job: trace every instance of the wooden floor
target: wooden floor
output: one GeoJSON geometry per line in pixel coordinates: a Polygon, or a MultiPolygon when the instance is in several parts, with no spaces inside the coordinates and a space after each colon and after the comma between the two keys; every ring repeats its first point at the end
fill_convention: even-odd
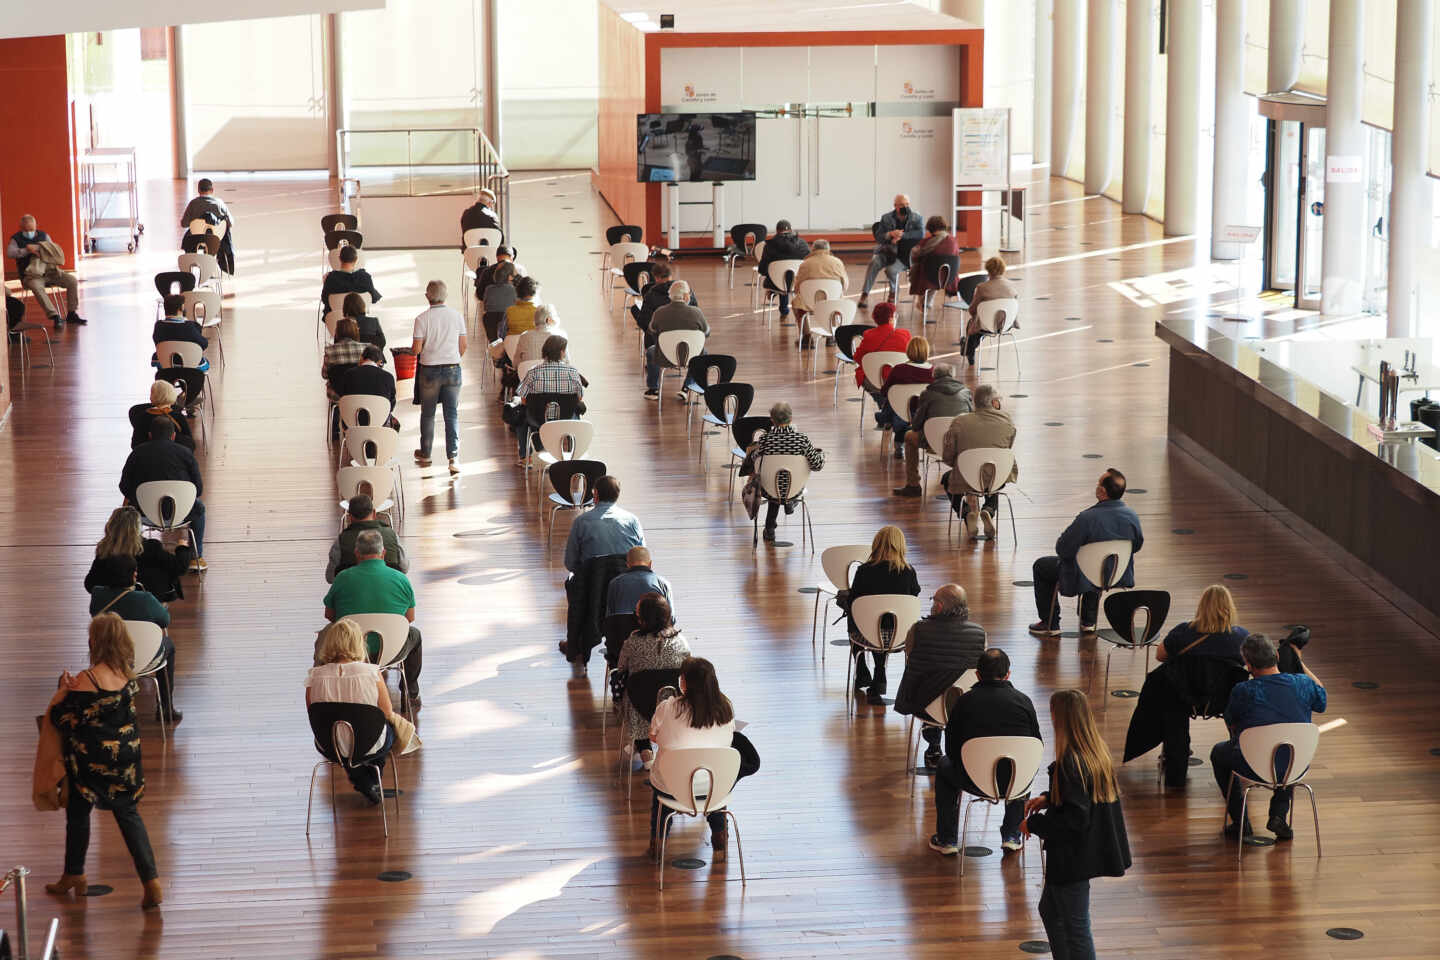
{"type": "MultiPolygon", "coordinates": [[[[0,864],[28,864],[34,928],[59,914],[66,958],[536,957],[1009,957],[1044,932],[1036,914],[1041,858],[972,858],[962,882],[955,863],[924,848],[934,820],[928,780],[910,797],[903,718],[869,709],[847,721],[840,647],[821,665],[809,641],[818,556],[800,549],[797,523],[780,529],[796,546],[751,550],[749,521],[728,499],[719,445],[705,473],[673,398],[661,422],[644,399],[632,327],[597,296],[599,256],[609,215],[583,176],[534,175],[515,185],[513,236],[593,385],[586,397],[599,431],[595,451],[624,482],[623,503],[640,516],[693,648],[713,660],[764,762],[734,795],[750,882],[741,886],[737,858],[712,869],[703,826],[686,824],[670,849],[708,861],[702,870],[669,870],[663,895],[644,856],[647,802],[628,807],[613,785],[614,753],[601,744],[599,670],[575,683],[555,648],[565,622],[560,540],[547,552],[535,508],[472,352],[464,376],[461,478],[407,467],[407,541],[425,641],[423,751],[401,762],[402,812],[386,843],[376,814],[342,785],[336,823],[321,782],[312,837],[304,836],[306,790],[314,755],[301,699],[337,516],[314,334],[320,215],[333,210],[333,188],[320,181],[221,184],[237,216],[240,262],[224,330],[229,367],[214,374],[219,417],[204,450],[210,571],[173,610],[184,721],[167,745],[145,724],[146,816],[167,889],[163,912],[142,915],[138,885],[112,822],[95,827],[88,877],[116,892],[76,904],[47,897],[39,883],[60,873],[63,819],[28,805],[34,721],[61,670],[84,666],[86,603],[81,584],[129,446],[125,410],[147,394],[154,271],[172,268],[180,185],[150,184],[144,249],[86,260],[82,289],[88,328],[63,332],[54,370],[12,371],[17,404],[0,438],[0,537],[7,549],[0,729],[0,864]],[[409,871],[409,882],[380,883],[384,870],[409,871]]],[[[1012,658],[1015,682],[1041,706],[1058,686],[1090,690],[1117,755],[1133,702],[1103,695],[1104,648],[1072,638],[1033,640],[1030,565],[1090,497],[1103,466],[1123,468],[1148,538],[1136,564],[1139,585],[1171,589],[1181,619],[1210,582],[1228,582],[1252,631],[1303,621],[1314,631],[1306,659],[1330,688],[1330,721],[1311,778],[1320,799],[1324,857],[1302,816],[1293,844],[1248,850],[1238,871],[1207,765],[1182,793],[1157,793],[1153,756],[1121,773],[1135,865],[1128,877],[1094,884],[1095,938],[1104,957],[1435,957],[1440,939],[1440,663],[1434,640],[1378,594],[1166,442],[1166,352],[1150,331],[1160,310],[1205,310],[1189,299],[1143,309],[1118,284],[1203,264],[1204,250],[1067,182],[1034,183],[1018,377],[1006,345],[1002,386],[1019,429],[1018,539],[980,547],[947,537],[942,503],[892,498],[904,475],[881,434],[858,430],[852,385],[832,409],[832,381],[796,356],[792,328],[768,327],[749,312],[749,290],[712,260],[682,262],[715,329],[710,351],[734,353],[762,411],[781,398],[830,457],[810,492],[819,546],[864,542],[885,522],[905,529],[924,590],[954,579],[969,589],[973,614],[1012,658]],[[1332,927],[1363,929],[1358,943],[1327,938],[1332,927]]],[[[391,342],[404,342],[428,278],[456,279],[456,255],[451,250],[370,256],[391,342]]],[[[1112,686],[1139,687],[1143,662],[1121,653],[1112,664],[1112,686]]],[[[959,312],[926,332],[945,354],[958,350],[959,312]]],[[[1212,721],[1193,728],[1197,756],[1223,734],[1212,721]]],[[[414,447],[417,409],[404,402],[402,451],[414,447]]],[[[970,841],[998,848],[994,817],[970,841]]]]}

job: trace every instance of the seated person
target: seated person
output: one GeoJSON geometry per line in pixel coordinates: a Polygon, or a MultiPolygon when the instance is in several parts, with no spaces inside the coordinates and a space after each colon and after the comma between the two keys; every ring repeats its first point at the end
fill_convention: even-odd
{"type": "MultiPolygon", "coordinates": [[[[924,299],[928,292],[937,289],[934,279],[941,263],[959,255],[958,245],[944,218],[933,214],[925,222],[925,237],[912,248],[909,262],[910,294],[915,297],[915,306],[917,310],[923,309],[924,299]]],[[[957,278],[951,276],[949,284],[952,290],[957,278]]]]}
{"type": "Polygon", "coordinates": [[[314,703],[352,703],[376,706],[385,714],[387,721],[378,740],[359,749],[347,739],[351,734],[342,728],[337,735],[336,751],[350,754],[355,765],[345,769],[353,787],[373,805],[380,805],[384,796],[375,772],[382,771],[386,760],[397,740],[397,727],[413,730],[408,721],[394,711],[387,686],[378,666],[367,661],[367,646],[363,633],[353,620],[341,619],[326,627],[321,633],[315,656],[315,665],[307,673],[305,700],[307,708],[314,703]]]}
{"type": "Polygon", "coordinates": [[[777,222],[775,234],[766,241],[758,268],[759,277],[765,290],[778,293],[778,305],[780,317],[785,317],[789,311],[789,294],[776,285],[770,277],[769,268],[774,262],[788,260],[804,260],[810,255],[810,245],[795,233],[789,220],[782,219],[777,222]]]}
{"type": "Polygon", "coordinates": [[[508,282],[513,282],[514,278],[527,275],[525,268],[515,260],[516,250],[513,246],[502,245],[496,248],[493,260],[476,273],[476,299],[482,299],[492,284],[505,281],[498,275],[500,264],[509,263],[509,275],[508,282]]]}
{"type": "Polygon", "coordinates": [[[74,274],[63,269],[64,253],[46,232],[38,229],[36,218],[26,213],[20,220],[20,229],[9,238],[5,255],[15,261],[17,274],[21,277],[21,286],[32,294],[58,330],[67,321],[75,325],[84,325],[88,322],[77,313],[78,299],[78,282],[74,274]],[[65,290],[68,314],[64,319],[47,289],[54,286],[65,290]],[[45,268],[36,273],[28,268],[37,257],[45,268]]]}
{"type": "MultiPolygon", "coordinates": [[[[1239,749],[1239,735],[1250,728],[1278,723],[1312,723],[1312,712],[1324,713],[1327,706],[1326,688],[1301,660],[1302,674],[1283,673],[1279,670],[1276,646],[1264,634],[1249,634],[1242,643],[1242,657],[1253,678],[1234,686],[1224,715],[1231,739],[1215,744],[1211,753],[1211,761],[1217,784],[1226,800],[1229,823],[1224,830],[1229,837],[1242,838],[1253,833],[1248,821],[1241,823],[1242,789],[1230,789],[1231,772],[1236,772],[1253,779],[1262,779],[1247,765],[1239,749]]],[[[1293,792],[1293,788],[1274,791],[1270,800],[1267,827],[1278,840],[1290,840],[1294,836],[1288,821],[1293,792]]]]}
{"type": "Polygon", "coordinates": [[[505,310],[504,321],[499,333],[500,338],[527,332],[534,329],[536,306],[535,299],[538,289],[538,283],[532,277],[520,277],[514,283],[516,301],[505,310]]]}
{"type": "MultiPolygon", "coordinates": [[[[654,742],[656,757],[667,750],[710,747],[731,747],[736,739],[734,708],[730,701],[720,690],[713,665],[706,659],[689,657],[680,664],[679,695],[659,702],[650,723],[649,739],[654,742]]],[[[646,855],[653,861],[659,861],[660,839],[658,832],[661,793],[671,798],[681,788],[677,785],[668,785],[658,779],[658,771],[652,768],[650,782],[655,792],[651,807],[650,845],[646,855]]],[[[725,862],[728,852],[728,831],[724,809],[711,811],[706,817],[711,833],[712,862],[725,862]]]]}
{"type": "Polygon", "coordinates": [[[359,254],[355,247],[349,245],[340,248],[339,255],[340,269],[330,271],[325,275],[320,296],[323,309],[328,312],[330,308],[329,297],[338,293],[369,293],[371,303],[378,303],[382,298],[367,270],[358,267],[359,254]]]}
{"type": "MultiPolygon", "coordinates": [[[[647,333],[647,343],[650,342],[648,335],[650,323],[656,311],[671,302],[669,294],[671,284],[676,282],[674,267],[667,258],[652,260],[651,277],[653,281],[643,289],[641,303],[631,307],[631,312],[639,328],[647,333]]],[[[698,307],[698,301],[692,288],[689,299],[689,305],[698,307]]]]}
{"type": "Polygon", "coordinates": [[[408,573],[409,559],[403,546],[390,524],[376,515],[373,500],[368,494],[357,493],[347,502],[346,525],[330,548],[326,571],[326,582],[333,583],[338,572],[354,566],[358,561],[356,555],[356,542],[361,534],[368,530],[378,531],[382,538],[386,565],[403,573],[408,573]]]}
{"type": "Polygon", "coordinates": [[[93,591],[101,582],[102,569],[110,557],[131,556],[137,567],[138,584],[163,603],[183,598],[182,576],[188,571],[193,551],[187,543],[180,543],[172,554],[159,539],[142,537],[141,514],[134,506],[122,506],[113,510],[106,523],[104,535],[96,547],[96,555],[84,581],[86,592],[93,591]]]}
{"type": "MultiPolygon", "coordinates": [[[[162,342],[177,341],[197,344],[203,350],[208,348],[208,339],[203,333],[203,325],[184,317],[184,297],[178,294],[166,294],[162,300],[164,317],[155,323],[152,332],[152,340],[157,345],[162,342]]],[[[163,364],[157,355],[152,355],[151,365],[158,368],[169,366],[171,358],[167,357],[163,364]]],[[[202,357],[199,369],[207,372],[210,366],[208,358],[202,357]]]]}
{"type": "Polygon", "coordinates": [[[934,378],[934,367],[929,363],[930,345],[926,338],[917,335],[911,339],[905,348],[908,362],[891,366],[883,381],[877,403],[876,422],[878,427],[890,426],[893,432],[893,446],[895,459],[904,459],[904,438],[909,429],[910,409],[896,411],[888,401],[892,387],[903,385],[930,384],[934,378]]]}
{"type": "MultiPolygon", "coordinates": [[[[577,369],[565,361],[565,352],[568,344],[564,337],[552,336],[546,340],[542,350],[542,363],[528,371],[516,390],[512,407],[518,409],[518,415],[512,415],[518,448],[517,466],[525,466],[529,447],[530,425],[525,415],[524,401],[531,393],[550,394],[572,394],[583,398],[584,390],[583,379],[577,369]]],[[[583,413],[582,407],[576,413],[583,413]]]]}
{"type": "MultiPolygon", "coordinates": [[[[969,318],[966,329],[967,337],[964,354],[971,365],[976,365],[976,351],[984,335],[979,329],[978,312],[979,305],[987,300],[1020,298],[1018,289],[1005,275],[1006,265],[1002,257],[996,256],[986,260],[985,267],[988,278],[977,286],[969,302],[969,318]]],[[[1013,325],[1018,329],[1018,322],[1013,325]]]]}
{"type": "Polygon", "coordinates": [[[355,565],[338,571],[324,599],[325,618],[331,622],[353,614],[386,613],[403,615],[411,623],[406,642],[396,658],[404,661],[404,696],[409,699],[411,709],[418,709],[422,704],[417,680],[422,668],[422,636],[413,625],[416,604],[413,589],[405,574],[387,565],[383,535],[377,528],[360,531],[354,544],[355,565]]]}
{"type": "Polygon", "coordinates": [[[906,542],[902,531],[897,526],[887,525],[878,531],[872,541],[871,551],[866,561],[857,567],[853,576],[847,606],[848,631],[851,641],[850,655],[855,658],[853,684],[856,698],[868,688],[868,704],[883,707],[887,685],[886,668],[888,653],[869,651],[874,663],[873,677],[865,662],[864,638],[852,615],[854,601],[866,595],[898,595],[919,596],[921,589],[916,571],[906,560],[906,542]]]}
{"type": "MultiPolygon", "coordinates": [[[[945,756],[940,760],[935,783],[936,832],[929,841],[930,848],[948,856],[958,853],[958,805],[961,792],[981,794],[962,766],[961,755],[964,744],[973,738],[998,736],[1041,737],[1036,711],[1030,698],[1010,685],[1010,660],[1003,650],[991,648],[981,654],[976,667],[978,678],[977,684],[956,700],[950,711],[945,733],[945,756]]],[[[1021,822],[1024,817],[1026,798],[1022,797],[1006,803],[1001,827],[1002,849],[1008,852],[1022,849],[1021,822]]],[[[1003,789],[1009,786],[1001,776],[997,775],[1003,789]]]]}
{"type": "Polygon", "coordinates": [[[653,572],[651,551],[645,546],[634,546],[626,553],[626,571],[613,579],[609,586],[605,611],[607,616],[634,612],[636,604],[645,593],[658,593],[670,604],[673,612],[674,602],[669,580],[653,572]]]}
{"type": "Polygon", "coordinates": [[[178,389],[172,384],[162,380],[152,381],[149,404],[143,403],[132,406],[127,413],[132,427],[131,450],[148,441],[151,424],[155,418],[162,417],[172,421],[176,430],[176,442],[193,451],[195,445],[190,420],[183,412],[178,389]]]}
{"type": "MultiPolygon", "coordinates": [[[[914,418],[903,438],[906,473],[906,485],[892,491],[895,496],[918,497],[923,493],[920,485],[919,452],[922,446],[929,449],[924,432],[926,422],[932,418],[951,418],[970,412],[973,408],[972,394],[968,387],[956,379],[954,367],[948,364],[934,364],[934,379],[921,395],[914,409],[914,418]]],[[[931,451],[938,455],[940,451],[931,451]]]]}
{"type": "MultiPolygon", "coordinates": [[[[169,706],[173,724],[181,721],[183,715],[174,708],[173,694],[176,669],[174,644],[167,631],[171,618],[165,606],[138,582],[138,569],[135,556],[119,554],[97,561],[93,568],[93,586],[90,590],[89,614],[93,617],[105,613],[114,613],[124,620],[154,623],[164,631],[160,653],[168,661],[162,672],[163,702],[169,706]]],[[[156,721],[162,720],[161,706],[157,700],[156,721]]]]}
{"type": "Polygon", "coordinates": [[[359,364],[342,371],[334,383],[338,396],[355,395],[381,396],[389,399],[391,412],[386,425],[399,430],[399,421],[393,414],[396,397],[395,376],[383,368],[383,355],[379,347],[367,343],[363,348],[359,364]]]}
{"type": "Polygon", "coordinates": [[[543,360],[543,345],[552,335],[565,336],[558,326],[558,311],[552,303],[537,306],[535,313],[535,328],[522,335],[515,349],[515,354],[511,359],[516,368],[527,362],[543,360]]]}
{"type": "Polygon", "coordinates": [[[831,253],[830,241],[821,237],[812,244],[810,254],[805,257],[794,277],[793,286],[795,293],[793,308],[800,331],[799,347],[803,350],[814,348],[809,336],[808,314],[816,308],[804,299],[800,292],[802,283],[808,280],[821,279],[833,279],[839,282],[843,291],[848,285],[848,275],[844,263],[831,253]]]}
{"type": "MultiPolygon", "coordinates": [[[[690,305],[690,287],[686,281],[674,281],[669,287],[670,302],[655,311],[647,330],[647,342],[653,339],[654,345],[648,347],[646,353],[646,399],[659,399],[658,387],[662,368],[669,365],[661,353],[658,344],[659,334],[672,331],[700,331],[708,337],[711,329],[704,314],[698,307],[690,305]]],[[[683,384],[678,396],[682,401],[688,400],[683,384]]]]}
{"type": "Polygon", "coordinates": [[[342,304],[342,313],[345,318],[353,319],[357,326],[360,342],[372,344],[382,349],[386,346],[386,339],[377,317],[366,315],[366,303],[364,298],[357,294],[348,294],[342,304]]]}
{"type": "Polygon", "coordinates": [[[461,252],[465,249],[464,235],[468,230],[480,228],[502,230],[502,244],[503,234],[498,213],[495,209],[496,199],[494,192],[487,188],[482,188],[477,195],[477,202],[464,210],[460,218],[461,242],[461,252]]]}
{"type": "Polygon", "coordinates": [[[908,264],[908,250],[923,237],[923,223],[920,214],[910,208],[908,195],[898,194],[893,198],[893,208],[872,225],[872,234],[876,242],[862,285],[858,307],[867,307],[869,293],[877,276],[883,271],[887,278],[889,302],[894,303],[898,298],[898,278],[908,264]]]}
{"type": "MultiPolygon", "coordinates": [[[[1001,397],[994,385],[982,384],[975,390],[973,411],[959,415],[952,421],[943,441],[941,458],[950,469],[945,478],[952,506],[972,539],[979,538],[982,528],[986,537],[993,538],[995,534],[995,518],[999,503],[999,495],[989,495],[980,505],[977,495],[971,491],[956,465],[961,454],[971,449],[992,448],[1013,448],[1016,429],[1009,415],[1001,409],[1001,397]]],[[[1018,481],[1018,459],[1013,466],[1006,482],[1012,483],[1018,481]]]]}
{"type": "Polygon", "coordinates": [[[885,302],[876,305],[870,314],[876,325],[865,333],[853,348],[853,355],[856,365],[856,383],[873,395],[878,391],[867,382],[862,365],[863,356],[871,352],[905,352],[912,336],[909,330],[894,326],[896,310],[893,304],[885,302]]]}
{"type": "Polygon", "coordinates": [[[151,423],[148,441],[134,448],[124,464],[118,486],[127,504],[138,505],[137,490],[142,483],[153,481],[189,481],[195,486],[196,498],[193,508],[185,519],[193,538],[196,553],[191,565],[191,571],[202,571],[208,569],[203,554],[205,507],[202,499],[203,481],[198,465],[191,450],[175,442],[176,428],[170,418],[156,417],[151,423]]]}
{"type": "MultiPolygon", "coordinates": [[[[931,614],[912,625],[905,642],[905,669],[898,687],[894,705],[897,714],[925,717],[932,702],[946,694],[966,671],[975,669],[980,655],[985,649],[987,635],[983,627],[969,619],[968,599],[965,590],[958,584],[950,583],[939,588],[932,599],[931,614]]],[[[922,734],[928,746],[924,756],[924,765],[932,770],[940,764],[941,727],[922,726],[922,734]]]]}
{"type": "MultiPolygon", "coordinates": [[[[769,412],[772,426],[748,449],[746,461],[741,467],[742,475],[758,474],[759,463],[766,455],[795,455],[804,456],[811,470],[817,472],[824,468],[825,458],[823,449],[813,445],[808,436],[794,429],[792,425],[793,409],[789,403],[779,402],[772,406],[769,412]]],[[[784,507],[788,516],[794,509],[785,475],[779,478],[779,492],[786,502],[767,498],[767,512],[762,536],[766,542],[774,543],[779,511],[784,507]]]]}
{"type": "Polygon", "coordinates": [[[507,311],[516,301],[516,293],[513,281],[515,277],[514,265],[506,260],[496,264],[491,276],[493,279],[486,285],[480,298],[482,302],[482,319],[488,343],[493,343],[499,338],[501,325],[507,311]]]}
{"type": "Polygon", "coordinates": [[[337,385],[342,376],[361,362],[367,344],[360,342],[358,325],[353,317],[345,316],[336,325],[334,342],[326,346],[322,356],[321,373],[326,382],[327,397],[332,402],[337,402],[340,395],[337,385]]]}
{"type": "Polygon", "coordinates": [[[24,321],[25,305],[23,301],[13,296],[6,289],[4,296],[7,330],[9,334],[9,342],[15,344],[19,342],[20,334],[15,328],[24,321]]]}
{"type": "Polygon", "coordinates": [[[1060,635],[1060,596],[1081,596],[1080,633],[1094,633],[1098,618],[1100,592],[1079,569],[1076,559],[1080,547],[1090,543],[1112,540],[1129,540],[1132,545],[1132,558],[1114,586],[1124,588],[1134,588],[1134,557],[1143,547],[1143,535],[1138,517],[1133,510],[1121,502],[1126,486],[1125,476],[1113,467],[1099,477],[1095,491],[1097,503],[1079,514],[1056,541],[1056,555],[1037,559],[1032,566],[1037,612],[1042,619],[1029,627],[1032,635],[1044,637],[1060,635]]]}
{"type": "MultiPolygon", "coordinates": [[[[668,600],[654,592],[642,595],[633,609],[638,621],[637,629],[624,641],[615,670],[626,676],[649,670],[677,670],[690,654],[688,642],[675,622],[668,600]]],[[[638,756],[646,769],[650,768],[652,758],[649,739],[650,717],[644,715],[629,698],[625,698],[625,732],[622,736],[621,756],[638,756]]]]}
{"type": "Polygon", "coordinates": [[[233,277],[235,270],[235,262],[233,242],[234,222],[228,207],[222,199],[214,195],[214,184],[209,178],[201,178],[197,183],[197,195],[189,201],[181,216],[180,223],[182,230],[187,230],[193,220],[203,220],[211,224],[225,223],[225,232],[220,241],[220,248],[216,254],[219,268],[233,277]]]}
{"type": "Polygon", "coordinates": [[[572,523],[565,550],[564,565],[570,575],[565,582],[569,612],[566,641],[559,643],[560,650],[572,664],[572,679],[584,679],[591,650],[598,641],[599,622],[602,618],[610,580],[623,572],[629,549],[645,544],[643,528],[638,518],[618,505],[621,488],[617,478],[607,474],[595,482],[594,489],[594,507],[578,514],[572,523]]]}

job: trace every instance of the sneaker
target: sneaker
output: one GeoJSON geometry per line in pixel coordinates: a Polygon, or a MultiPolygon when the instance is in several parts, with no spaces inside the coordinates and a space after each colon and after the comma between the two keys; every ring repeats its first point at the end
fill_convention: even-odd
{"type": "Polygon", "coordinates": [[[571,679],[587,679],[587,664],[581,661],[571,661],[571,679]]]}
{"type": "Polygon", "coordinates": [[[1293,839],[1293,830],[1283,817],[1273,816],[1267,820],[1267,828],[1275,837],[1277,841],[1293,839]]]}
{"type": "Polygon", "coordinates": [[[448,465],[449,472],[452,476],[456,476],[460,475],[461,471],[456,458],[449,458],[448,465]]]}
{"type": "Polygon", "coordinates": [[[416,463],[423,467],[428,467],[432,462],[429,454],[416,448],[413,455],[416,463]]]}
{"type": "Polygon", "coordinates": [[[423,703],[421,696],[417,688],[416,690],[406,691],[404,698],[404,703],[407,703],[411,709],[418,709],[422,707],[423,703]]]}
{"type": "Polygon", "coordinates": [[[1028,629],[1031,634],[1038,637],[1057,637],[1061,635],[1058,626],[1052,627],[1042,622],[1037,622],[1030,625],[1028,629]]]}
{"type": "Polygon", "coordinates": [[[1082,624],[1080,626],[1080,630],[1081,634],[1092,634],[1096,633],[1096,624],[1082,624]]]}
{"type": "Polygon", "coordinates": [[[643,394],[643,398],[649,400],[659,400],[659,395],[658,390],[653,390],[647,389],[643,394]]]}
{"type": "Polygon", "coordinates": [[[979,515],[984,536],[988,539],[994,539],[996,530],[995,527],[995,517],[990,511],[982,510],[979,515]]]}
{"type": "Polygon", "coordinates": [[[689,397],[685,390],[679,390],[675,395],[676,399],[682,402],[688,401],[689,397]]]}
{"type": "Polygon", "coordinates": [[[1002,836],[1002,841],[1001,846],[1004,851],[1018,851],[1023,849],[1024,845],[1024,839],[1020,834],[1008,836],[1002,836]]]}
{"type": "Polygon", "coordinates": [[[375,806],[380,805],[383,799],[383,795],[379,786],[375,784],[367,784],[363,787],[356,787],[357,791],[365,798],[370,805],[375,806]]]}
{"type": "Polygon", "coordinates": [[[872,685],[869,691],[867,698],[867,703],[872,706],[878,706],[884,708],[885,702],[883,691],[876,691],[872,685]]]}
{"type": "Polygon", "coordinates": [[[190,572],[205,572],[209,567],[203,557],[196,557],[192,559],[189,569],[190,572]]]}
{"type": "Polygon", "coordinates": [[[857,307],[862,309],[868,307],[868,296],[862,296],[857,303],[857,307]]]}
{"type": "Polygon", "coordinates": [[[958,840],[941,838],[939,834],[933,834],[928,842],[929,848],[937,852],[949,856],[959,854],[958,840]]]}
{"type": "Polygon", "coordinates": [[[908,484],[900,488],[896,488],[892,490],[893,495],[902,497],[917,498],[922,496],[923,492],[920,486],[915,484],[908,484]]]}
{"type": "Polygon", "coordinates": [[[899,460],[904,460],[904,451],[903,447],[894,447],[894,459],[899,460]]]}

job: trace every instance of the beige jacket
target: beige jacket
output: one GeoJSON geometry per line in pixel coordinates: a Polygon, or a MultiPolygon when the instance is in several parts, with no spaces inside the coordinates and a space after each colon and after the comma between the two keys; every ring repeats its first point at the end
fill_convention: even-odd
{"type": "MultiPolygon", "coordinates": [[[[942,456],[943,461],[952,468],[948,491],[953,494],[962,494],[970,492],[959,473],[953,469],[958,455],[967,450],[978,448],[1012,448],[1016,429],[1008,413],[992,407],[957,416],[952,422],[944,438],[942,456]]],[[[1015,482],[1018,478],[1018,459],[1011,472],[1007,482],[1015,482]]]]}
{"type": "Polygon", "coordinates": [[[1020,295],[1017,287],[1008,278],[1002,276],[985,280],[977,286],[970,302],[969,314],[970,319],[967,325],[967,335],[979,332],[977,320],[978,305],[986,300],[1009,299],[1019,299],[1020,295]]]}
{"type": "Polygon", "coordinates": [[[843,262],[832,254],[823,251],[812,253],[803,260],[795,275],[794,284],[797,293],[793,300],[795,307],[809,312],[812,308],[798,293],[803,281],[814,279],[834,279],[840,281],[842,288],[848,287],[848,276],[843,262]]]}

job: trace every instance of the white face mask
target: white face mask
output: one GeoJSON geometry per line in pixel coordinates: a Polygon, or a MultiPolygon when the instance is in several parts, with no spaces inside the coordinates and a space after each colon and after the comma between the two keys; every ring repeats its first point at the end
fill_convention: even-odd
{"type": "Polygon", "coordinates": [[[36,236],[37,232],[36,230],[27,230],[21,232],[22,237],[28,240],[32,239],[36,236]]]}

